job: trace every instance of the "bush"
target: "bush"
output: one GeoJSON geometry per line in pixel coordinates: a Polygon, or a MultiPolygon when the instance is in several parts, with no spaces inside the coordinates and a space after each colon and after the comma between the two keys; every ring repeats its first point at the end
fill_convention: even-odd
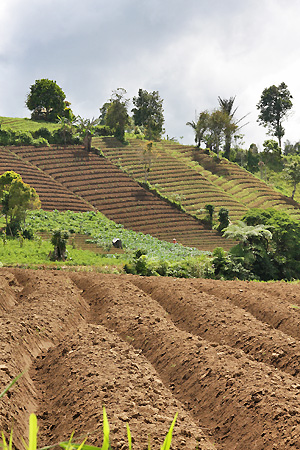
{"type": "Polygon", "coordinates": [[[50,255],[50,259],[55,261],[60,260],[65,261],[67,257],[67,253],[66,249],[67,241],[69,237],[69,232],[57,229],[53,231],[53,234],[51,239],[51,243],[54,247],[53,251],[50,255]]]}
{"type": "Polygon", "coordinates": [[[12,142],[14,142],[15,132],[12,130],[0,130],[0,145],[2,146],[6,146],[11,145],[12,142]]]}
{"type": "Polygon", "coordinates": [[[232,279],[251,280],[256,278],[253,273],[245,267],[245,262],[243,257],[234,256],[230,254],[227,254],[223,248],[217,247],[213,252],[212,256],[213,256],[212,262],[214,271],[214,277],[217,279],[234,280],[232,279]]]}
{"type": "Polygon", "coordinates": [[[95,126],[95,131],[94,135],[97,136],[112,136],[113,134],[113,132],[109,126],[105,125],[97,125],[99,126],[95,126]]]}
{"type": "Polygon", "coordinates": [[[38,138],[33,140],[33,143],[34,147],[44,147],[49,146],[49,144],[48,140],[42,137],[40,137],[38,138]]]}
{"type": "Polygon", "coordinates": [[[52,142],[53,136],[52,132],[47,128],[46,127],[42,127],[32,133],[33,137],[37,139],[37,138],[41,138],[40,137],[45,139],[50,143],[52,142]]]}
{"type": "Polygon", "coordinates": [[[221,207],[219,211],[218,218],[219,216],[219,222],[218,231],[221,232],[224,228],[228,227],[229,223],[229,212],[227,208],[221,207]]]}
{"type": "MultiPolygon", "coordinates": [[[[29,132],[17,132],[15,136],[14,145],[21,146],[25,145],[26,146],[33,145],[34,141],[32,134],[29,132]]],[[[13,145],[12,143],[11,145],[13,145]]]]}
{"type": "Polygon", "coordinates": [[[214,273],[209,259],[207,255],[203,255],[199,257],[186,258],[178,261],[172,261],[149,257],[144,250],[138,250],[135,254],[131,262],[125,264],[124,269],[126,273],[135,274],[143,276],[164,276],[182,278],[205,278],[212,277],[214,273]]]}

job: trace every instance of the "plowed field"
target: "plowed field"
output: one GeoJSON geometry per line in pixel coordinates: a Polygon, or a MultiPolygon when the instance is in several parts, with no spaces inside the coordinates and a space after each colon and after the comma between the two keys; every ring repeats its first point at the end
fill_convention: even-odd
{"type": "Polygon", "coordinates": [[[88,443],[98,445],[102,444],[102,405],[106,406],[111,432],[112,449],[126,449],[126,422],[130,425],[135,450],[147,449],[147,441],[150,434],[153,449],[159,449],[176,412],[178,416],[173,435],[172,449],[252,449],[300,449],[300,293],[298,284],[239,282],[223,282],[211,280],[189,280],[41,270],[37,271],[3,268],[0,272],[0,392],[20,371],[27,370],[19,381],[0,402],[0,428],[8,432],[13,425],[16,448],[22,448],[21,436],[26,436],[29,413],[36,412],[40,426],[39,445],[53,444],[70,436],[74,429],[78,438],[89,432],[88,443]]]}

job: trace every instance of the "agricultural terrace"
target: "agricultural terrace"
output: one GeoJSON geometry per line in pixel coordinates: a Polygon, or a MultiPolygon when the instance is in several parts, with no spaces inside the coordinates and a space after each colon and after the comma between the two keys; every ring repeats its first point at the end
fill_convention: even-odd
{"type": "MultiPolygon", "coordinates": [[[[12,170],[21,175],[24,182],[35,188],[40,198],[42,206],[45,210],[51,210],[56,209],[60,211],[71,210],[79,212],[80,211],[88,211],[95,208],[85,200],[74,193],[55,180],[50,176],[32,164],[19,157],[12,151],[7,148],[2,147],[0,154],[0,171],[1,173],[12,170]]],[[[12,148],[13,151],[16,148],[12,148]]]]}
{"type": "Polygon", "coordinates": [[[205,169],[206,177],[216,186],[222,189],[241,203],[247,206],[247,208],[272,208],[285,211],[290,214],[294,219],[300,219],[300,208],[299,203],[286,196],[275,191],[267,184],[263,181],[235,163],[230,162],[224,158],[219,159],[208,154],[203,150],[196,148],[181,147],[180,152],[190,160],[196,162],[205,169]]]}
{"type": "MultiPolygon", "coordinates": [[[[216,247],[222,246],[227,250],[233,245],[233,241],[227,240],[214,230],[209,230],[198,220],[183,212],[147,191],[108,159],[92,153],[88,153],[79,146],[59,147],[53,146],[40,148],[30,147],[11,147],[10,151],[23,160],[35,166],[57,182],[70,192],[83,199],[110,219],[125,226],[129,229],[146,234],[150,234],[161,240],[172,242],[174,238],[183,245],[211,251],[216,247]]],[[[56,209],[54,196],[52,209],[56,209]]]]}
{"type": "MultiPolygon", "coordinates": [[[[293,218],[300,218],[299,204],[287,197],[274,191],[270,186],[237,165],[223,158],[219,160],[200,149],[190,146],[184,146],[164,141],[154,144],[153,156],[151,162],[151,169],[148,175],[148,181],[169,197],[179,200],[188,213],[203,217],[203,210],[206,204],[213,204],[217,212],[220,207],[228,208],[231,220],[241,219],[247,210],[251,208],[266,208],[271,207],[288,212],[293,218]]],[[[136,179],[143,180],[145,172],[143,158],[143,153],[146,143],[138,139],[129,139],[129,145],[122,145],[116,139],[108,137],[102,138],[94,138],[94,144],[111,160],[136,179]]]]}

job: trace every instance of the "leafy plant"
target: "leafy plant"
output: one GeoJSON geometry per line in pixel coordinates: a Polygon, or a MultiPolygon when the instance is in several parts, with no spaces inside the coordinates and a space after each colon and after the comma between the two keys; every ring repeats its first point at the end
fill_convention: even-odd
{"type": "Polygon", "coordinates": [[[58,229],[54,231],[51,239],[51,243],[54,247],[54,249],[50,256],[50,259],[55,261],[57,260],[61,260],[65,261],[67,257],[66,247],[69,236],[69,232],[58,229]]]}

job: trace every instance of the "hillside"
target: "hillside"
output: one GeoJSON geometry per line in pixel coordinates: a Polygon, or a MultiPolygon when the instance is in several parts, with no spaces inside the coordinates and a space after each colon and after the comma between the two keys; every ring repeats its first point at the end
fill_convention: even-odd
{"type": "MultiPolygon", "coordinates": [[[[3,165],[0,164],[0,170],[5,171],[8,167],[12,170],[18,169],[22,176],[24,170],[20,165],[20,161],[24,162],[26,167],[35,167],[37,178],[32,180],[32,186],[42,193],[41,184],[37,181],[41,173],[46,174],[49,180],[53,180],[74,196],[74,202],[80,198],[85,204],[85,211],[88,207],[97,209],[110,219],[118,223],[122,223],[126,228],[156,237],[171,242],[175,237],[180,244],[205,250],[212,250],[219,245],[228,249],[233,245],[233,241],[224,240],[216,231],[207,229],[197,220],[189,215],[182,212],[144,189],[136,182],[106,158],[100,157],[92,153],[88,154],[79,146],[63,148],[54,146],[50,148],[20,147],[12,147],[3,150],[3,165]],[[11,157],[7,165],[5,161],[6,155],[11,157]]],[[[57,209],[57,198],[53,192],[52,203],[42,203],[42,208],[57,209]]],[[[72,205],[69,204],[68,209],[72,209],[72,205]]]]}
{"type": "MultiPolygon", "coordinates": [[[[209,155],[203,150],[190,146],[184,146],[165,141],[155,144],[155,150],[148,179],[150,183],[158,187],[160,191],[169,196],[179,198],[183,206],[189,213],[201,216],[201,212],[207,203],[215,206],[217,212],[221,206],[228,209],[231,220],[241,219],[247,210],[251,208],[266,208],[271,207],[288,212],[294,218],[300,219],[300,204],[275,191],[263,181],[259,179],[239,166],[223,158],[219,160],[209,155]]],[[[128,145],[121,145],[116,139],[108,137],[94,138],[94,145],[103,152],[105,156],[118,165],[135,179],[143,179],[144,171],[142,153],[144,143],[138,139],[131,139],[128,145]]]]}
{"type": "MultiPolygon", "coordinates": [[[[0,158],[0,171],[14,170],[22,175],[24,181],[35,187],[41,199],[43,209],[48,210],[52,209],[82,211],[97,209],[115,222],[123,224],[126,228],[145,233],[170,242],[175,238],[177,242],[204,250],[212,250],[219,245],[228,250],[234,243],[224,239],[215,231],[207,229],[196,217],[202,220],[205,216],[205,205],[212,204],[215,208],[215,220],[220,207],[228,208],[231,221],[241,219],[247,210],[254,207],[266,208],[271,207],[288,212],[293,218],[300,219],[300,204],[275,191],[264,182],[240,167],[222,158],[220,160],[193,146],[184,146],[166,140],[155,144],[148,180],[160,193],[172,200],[179,201],[187,213],[185,213],[141,187],[137,182],[145,179],[145,171],[142,154],[145,147],[145,142],[131,137],[125,146],[113,137],[98,137],[93,139],[93,146],[102,151],[104,158],[94,153],[87,154],[80,146],[61,147],[55,146],[41,148],[27,147],[1,147],[0,158]]],[[[2,128],[22,131],[36,130],[43,125],[53,131],[58,124],[39,123],[27,119],[5,118],[0,118],[2,128]]]]}

